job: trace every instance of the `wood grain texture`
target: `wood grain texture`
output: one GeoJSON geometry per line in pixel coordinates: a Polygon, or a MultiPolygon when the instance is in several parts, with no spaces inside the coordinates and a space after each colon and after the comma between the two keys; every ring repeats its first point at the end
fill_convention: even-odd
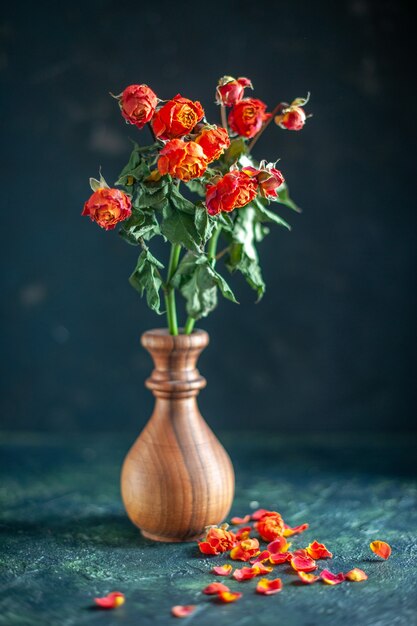
{"type": "Polygon", "coordinates": [[[196,397],[206,383],[196,367],[198,357],[209,341],[208,333],[197,329],[190,335],[170,336],[166,330],[159,329],[145,332],[142,337],[142,344],[150,353],[156,366],[146,384],[153,393],[156,399],[152,417],[128,453],[123,466],[121,481],[122,496],[127,513],[134,524],[140,528],[144,536],[159,541],[185,541],[194,539],[201,535],[207,525],[220,523],[229,512],[234,497],[234,473],[230,458],[199,412],[196,397]]]}

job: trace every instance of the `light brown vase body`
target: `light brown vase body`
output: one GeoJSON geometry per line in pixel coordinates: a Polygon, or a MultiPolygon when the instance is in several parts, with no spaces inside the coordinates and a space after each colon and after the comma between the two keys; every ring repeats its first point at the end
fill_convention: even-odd
{"type": "Polygon", "coordinates": [[[151,354],[155,367],[146,384],[156,398],[154,411],[150,420],[128,453],[123,466],[121,481],[122,496],[127,513],[133,523],[140,528],[145,537],[160,541],[188,541],[199,537],[207,525],[218,524],[223,521],[230,509],[234,493],[234,473],[230,458],[199,412],[196,397],[206,383],[196,367],[198,357],[209,341],[208,333],[197,329],[190,335],[170,336],[166,330],[158,329],[145,332],[142,337],[142,344],[151,354]]]}

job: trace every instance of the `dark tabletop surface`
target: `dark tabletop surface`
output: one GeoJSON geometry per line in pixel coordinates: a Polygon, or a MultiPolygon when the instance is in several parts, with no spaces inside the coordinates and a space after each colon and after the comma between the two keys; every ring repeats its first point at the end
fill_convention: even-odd
{"type": "Polygon", "coordinates": [[[290,437],[235,433],[221,437],[233,459],[238,481],[232,514],[242,515],[250,510],[250,503],[280,511],[289,524],[310,523],[309,531],[293,539],[293,547],[303,547],[314,539],[325,542],[335,556],[324,564],[335,573],[360,566],[370,578],[364,583],[346,583],[333,587],[322,584],[299,586],[285,565],[274,570],[282,579],[285,588],[278,594],[267,598],[254,593],[255,581],[230,582],[231,589],[245,592],[243,598],[234,604],[218,606],[200,590],[215,578],[208,573],[213,565],[225,562],[221,557],[205,558],[193,544],[158,544],[144,539],[126,517],[119,496],[119,469],[132,437],[120,435],[54,437],[36,434],[2,435],[0,439],[2,478],[0,491],[1,513],[1,590],[0,625],[139,625],[192,624],[200,626],[271,625],[368,625],[417,624],[416,533],[417,529],[415,441],[411,436],[369,435],[290,437]],[[116,610],[106,612],[92,609],[92,598],[116,590],[124,592],[127,602],[116,610]],[[387,562],[376,559],[367,546],[376,538],[391,543],[393,554],[387,562]],[[197,613],[181,622],[170,616],[170,607],[176,604],[198,604],[197,613]]]}

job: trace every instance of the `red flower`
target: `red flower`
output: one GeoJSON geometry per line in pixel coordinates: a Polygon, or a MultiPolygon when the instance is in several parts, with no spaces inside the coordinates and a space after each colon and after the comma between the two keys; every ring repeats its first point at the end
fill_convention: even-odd
{"type": "Polygon", "coordinates": [[[226,129],[214,126],[215,127],[205,126],[199,133],[195,140],[202,148],[206,156],[209,164],[210,163],[218,159],[224,151],[224,150],[228,148],[230,144],[230,140],[226,129]]]}
{"type": "Polygon", "coordinates": [[[248,561],[259,553],[259,543],[257,539],[248,538],[239,542],[230,552],[230,558],[234,560],[248,561]]]}
{"type": "Polygon", "coordinates": [[[193,141],[185,142],[180,139],[173,139],[164,146],[160,153],[157,166],[161,175],[169,174],[186,182],[192,179],[203,175],[207,167],[207,158],[202,147],[193,141]]]}
{"type": "Polygon", "coordinates": [[[305,123],[307,117],[303,108],[302,107],[309,101],[309,93],[306,98],[296,98],[289,106],[286,102],[281,104],[281,111],[275,118],[276,124],[285,129],[297,131],[302,129],[305,123]]]}
{"type": "Polygon", "coordinates": [[[264,122],[270,118],[271,114],[265,112],[267,105],[260,100],[252,98],[246,98],[236,103],[229,114],[228,120],[230,128],[239,135],[244,137],[251,138],[257,134],[261,128],[264,122]]]}
{"type": "Polygon", "coordinates": [[[114,229],[117,223],[127,219],[131,214],[131,202],[129,197],[123,192],[119,190],[105,187],[99,187],[91,196],[88,201],[84,204],[84,208],[81,215],[88,216],[101,227],[107,230],[114,229]]]}
{"type": "Polygon", "coordinates": [[[270,542],[279,537],[283,535],[284,527],[284,522],[281,516],[278,512],[268,512],[255,523],[255,527],[263,540],[270,542]]]}
{"type": "Polygon", "coordinates": [[[134,124],[140,129],[152,119],[157,105],[158,99],[156,95],[146,84],[141,85],[130,85],[124,90],[120,98],[119,103],[122,115],[128,123],[134,124]]]}
{"type": "Polygon", "coordinates": [[[242,170],[246,172],[250,175],[256,177],[261,195],[266,198],[276,198],[278,195],[277,189],[284,183],[284,178],[280,170],[275,168],[272,163],[267,164],[261,161],[260,170],[250,166],[246,167],[242,170]]]}
{"type": "Polygon", "coordinates": [[[222,211],[229,212],[236,208],[241,208],[250,202],[256,197],[258,188],[256,180],[241,171],[235,170],[228,173],[215,183],[207,186],[206,201],[207,210],[210,215],[215,215],[222,211]]]}
{"type": "Polygon", "coordinates": [[[210,527],[207,532],[205,539],[198,544],[201,552],[205,554],[217,555],[231,549],[235,542],[235,535],[224,528],[220,527],[210,527]]]}
{"type": "Polygon", "coordinates": [[[226,106],[233,106],[243,98],[244,90],[247,87],[253,88],[251,81],[245,77],[241,77],[237,79],[229,76],[224,76],[219,81],[216,91],[216,99],[217,103],[226,106]]]}
{"type": "Polygon", "coordinates": [[[152,121],[152,127],[156,137],[163,140],[181,137],[191,132],[196,125],[204,116],[204,111],[199,101],[194,102],[177,94],[173,99],[169,101],[160,109],[155,114],[152,121]]]}

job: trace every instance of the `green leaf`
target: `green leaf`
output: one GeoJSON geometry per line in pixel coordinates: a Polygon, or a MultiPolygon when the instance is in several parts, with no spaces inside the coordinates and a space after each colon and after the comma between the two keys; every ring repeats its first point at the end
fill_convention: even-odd
{"type": "Polygon", "coordinates": [[[206,195],[206,188],[205,184],[202,179],[193,179],[186,183],[185,183],[189,190],[195,193],[201,197],[205,197],[206,195]]]}
{"type": "Polygon", "coordinates": [[[228,284],[222,276],[212,267],[208,265],[209,272],[212,276],[215,283],[220,290],[223,296],[227,299],[233,302],[239,304],[235,297],[231,289],[228,284]]]}
{"type": "Polygon", "coordinates": [[[171,202],[171,196],[169,201],[163,210],[163,219],[161,225],[161,232],[172,244],[179,244],[189,250],[200,251],[201,242],[201,238],[197,230],[194,220],[194,216],[177,209],[171,202]]]}
{"type": "Polygon", "coordinates": [[[148,239],[159,233],[159,225],[154,212],[145,212],[134,208],[131,217],[123,223],[119,233],[124,240],[133,245],[139,245],[142,237],[148,239]]]}
{"type": "Polygon", "coordinates": [[[232,164],[238,161],[240,157],[246,153],[247,149],[247,145],[244,139],[240,137],[231,141],[229,148],[225,151],[222,157],[222,161],[223,161],[227,164],[232,164]]]}
{"type": "Polygon", "coordinates": [[[278,189],[278,197],[275,201],[280,203],[299,213],[303,212],[302,211],[289,196],[289,191],[285,182],[278,189]]]}
{"type": "Polygon", "coordinates": [[[195,210],[195,204],[183,196],[179,190],[177,185],[173,184],[170,190],[170,200],[173,206],[180,211],[187,213],[194,216],[195,210]]]}
{"type": "Polygon", "coordinates": [[[150,175],[150,168],[147,160],[145,157],[146,153],[155,149],[156,145],[144,148],[140,148],[136,143],[134,148],[130,156],[129,161],[120,174],[118,179],[115,184],[117,185],[128,186],[133,183],[128,179],[130,178],[134,179],[133,182],[145,180],[144,179],[150,175]]]}
{"type": "Polygon", "coordinates": [[[253,202],[257,212],[257,219],[261,222],[267,221],[270,222],[274,222],[279,225],[283,226],[289,230],[291,230],[291,226],[277,214],[271,211],[269,211],[259,198],[255,198],[253,202]]]}
{"type": "Polygon", "coordinates": [[[194,222],[198,233],[203,244],[205,244],[211,236],[216,223],[214,219],[210,217],[205,206],[199,203],[195,207],[194,222]]]}
{"type": "Polygon", "coordinates": [[[160,301],[159,290],[163,282],[159,270],[164,266],[147,250],[142,251],[139,256],[137,264],[129,279],[130,284],[139,292],[142,297],[146,291],[146,298],[148,306],[158,314],[162,314],[160,307],[160,301]]]}

